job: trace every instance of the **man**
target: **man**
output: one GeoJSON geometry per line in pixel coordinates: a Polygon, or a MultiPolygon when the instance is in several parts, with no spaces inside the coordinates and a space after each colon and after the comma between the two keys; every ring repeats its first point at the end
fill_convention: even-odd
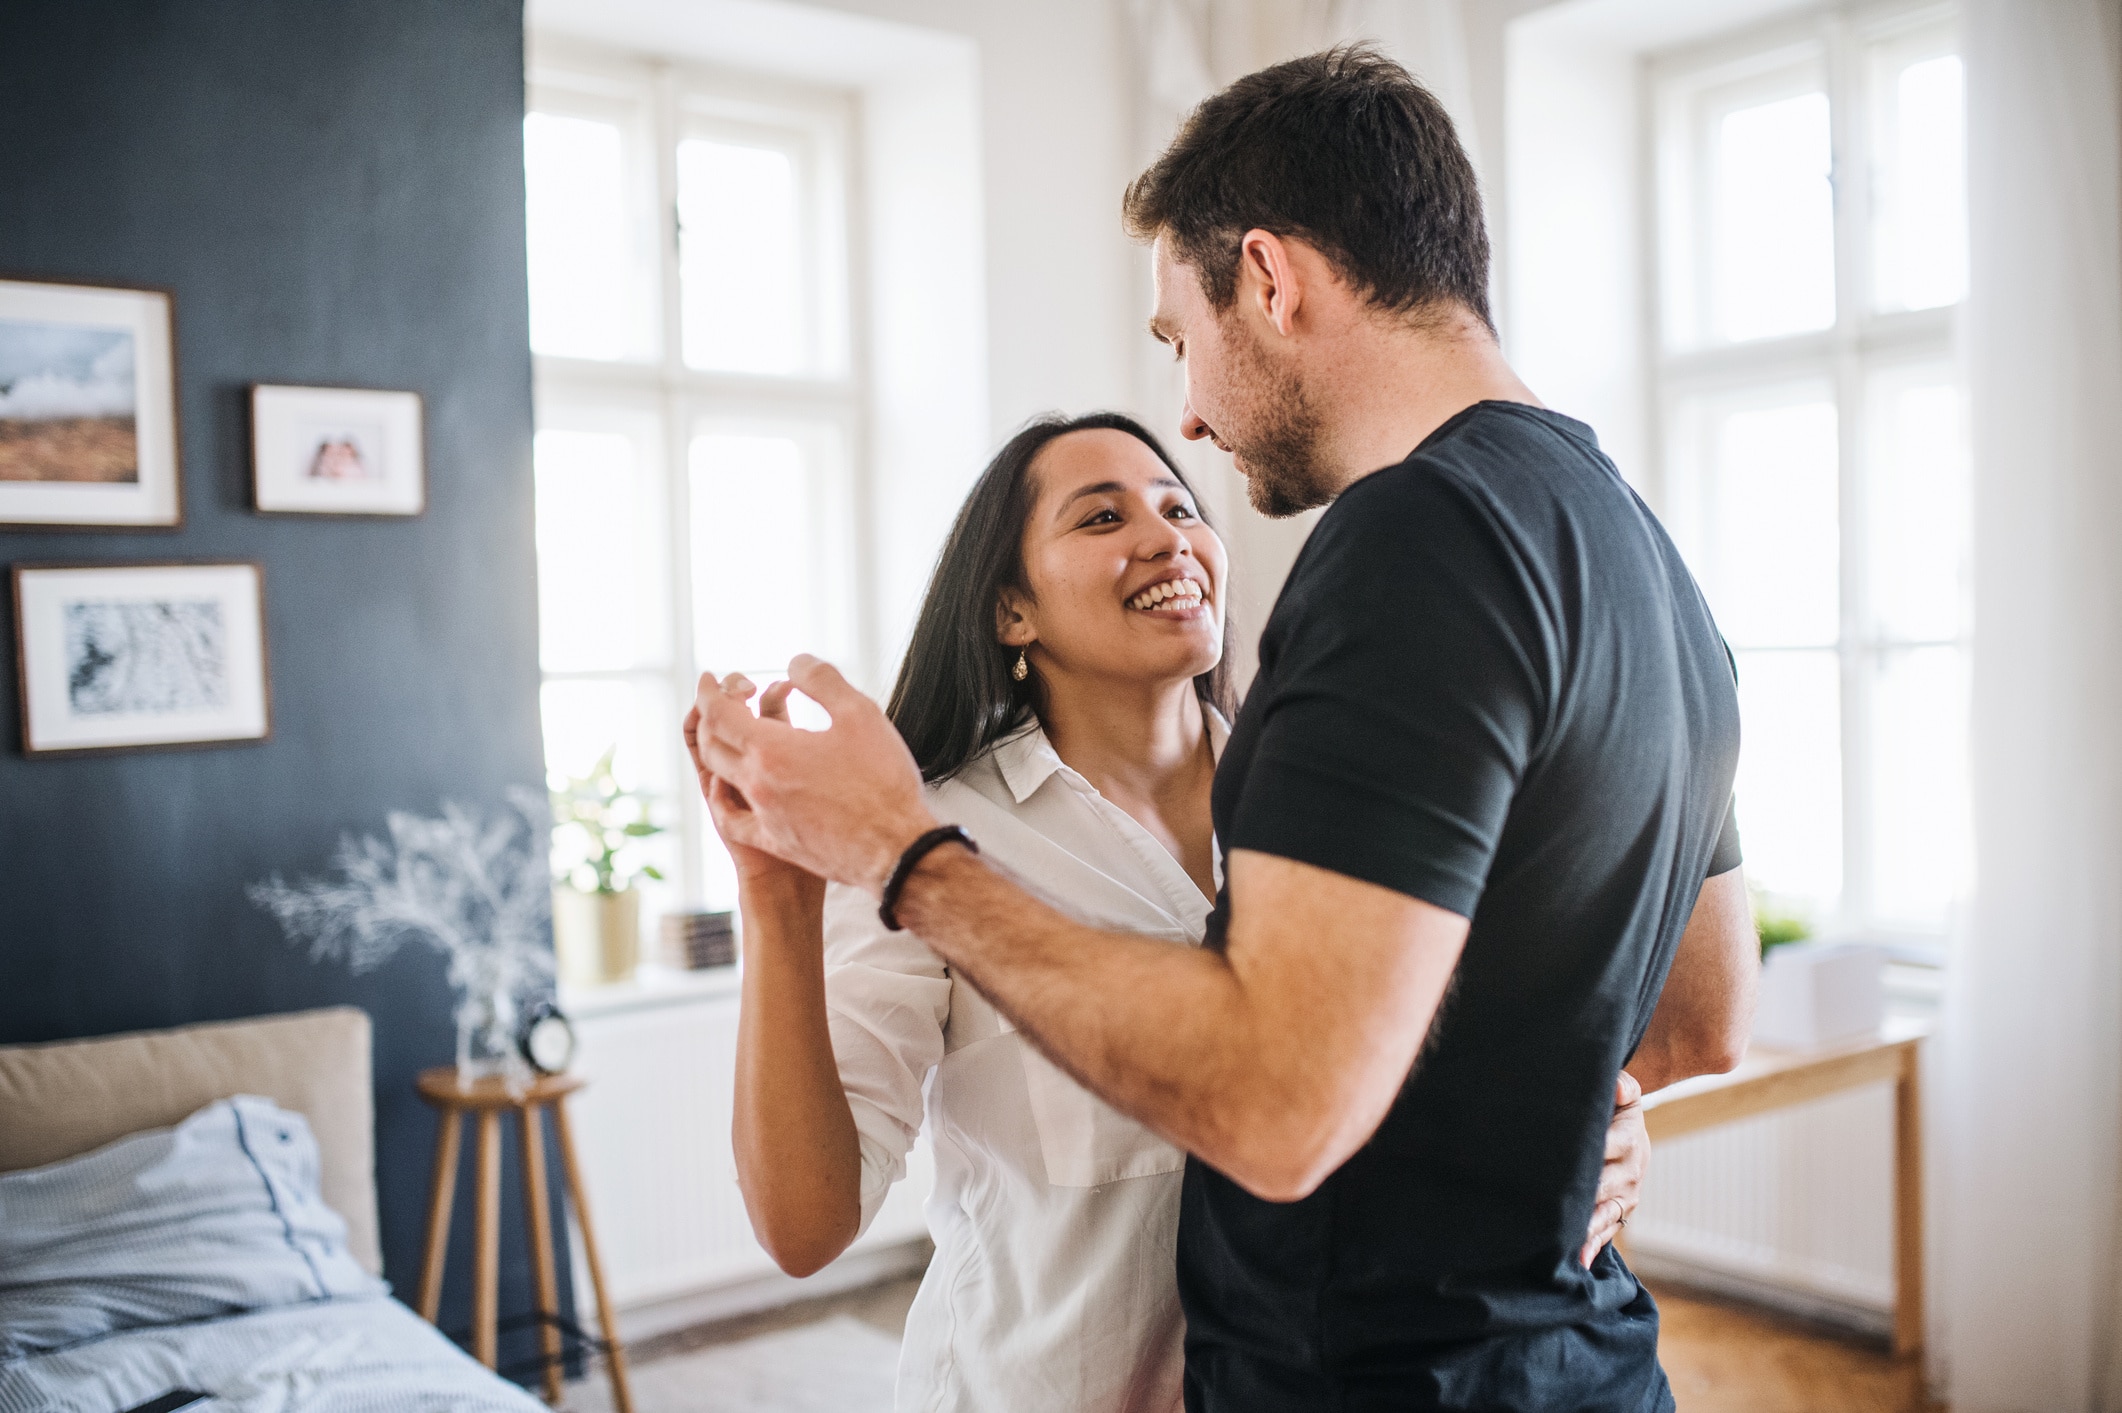
{"type": "Polygon", "coordinates": [[[1503,360],[1487,316],[1487,243],[1472,171],[1439,104],[1398,66],[1358,48],[1276,65],[1208,100],[1126,198],[1130,230],[1154,242],[1158,300],[1152,329],[1187,365],[1185,432],[1229,449],[1259,509],[1282,516],[1329,502],[1261,638],[1260,670],[1219,767],[1213,813],[1228,869],[1207,949],[1191,950],[1085,927],[1034,900],[935,825],[907,753],[880,712],[825,664],[799,657],[791,675],[834,719],[823,734],[760,720],[705,677],[694,746],[742,815],[743,837],[831,878],[868,889],[1086,1086],[1190,1151],[1178,1260],[1188,1323],[1187,1407],[1205,1410],[1428,1409],[1661,1410],[1672,1402],[1656,1357],[1656,1307],[1615,1252],[1579,1261],[1617,1074],[1627,1060],[1646,1088],[1735,1062],[1748,1022],[1754,944],[1729,808],[1739,729],[1728,655],[1678,554],[1581,425],[1543,410],[1503,360]]]}

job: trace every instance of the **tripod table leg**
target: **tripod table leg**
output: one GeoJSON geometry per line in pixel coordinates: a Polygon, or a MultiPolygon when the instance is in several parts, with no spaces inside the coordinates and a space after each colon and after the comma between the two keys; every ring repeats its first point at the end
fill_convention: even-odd
{"type": "Polygon", "coordinates": [[[499,1114],[491,1109],[481,1109],[478,1114],[472,1324],[473,1352],[490,1370],[497,1365],[498,1233],[500,1186],[500,1139],[499,1114]]]}
{"type": "Polygon", "coordinates": [[[561,1337],[558,1327],[552,1321],[559,1313],[547,1178],[538,1104],[526,1104],[519,1112],[526,1217],[529,1229],[543,1365],[543,1390],[546,1403],[557,1406],[563,1394],[561,1337]]]}
{"type": "Polygon", "coordinates": [[[608,1367],[617,1413],[634,1413],[623,1350],[619,1342],[615,1314],[607,1293],[601,1260],[595,1238],[586,1193],[581,1177],[564,1098],[555,1098],[551,1108],[567,1183],[572,1196],[574,1212],[581,1232],[585,1257],[588,1263],[604,1338],[609,1346],[608,1367]]]}
{"type": "Polygon", "coordinates": [[[440,1110],[438,1139],[434,1163],[424,1257],[419,1289],[418,1306],[420,1315],[432,1324],[437,1320],[455,1189],[462,1129],[461,1116],[456,1109],[444,1108],[440,1110]]]}

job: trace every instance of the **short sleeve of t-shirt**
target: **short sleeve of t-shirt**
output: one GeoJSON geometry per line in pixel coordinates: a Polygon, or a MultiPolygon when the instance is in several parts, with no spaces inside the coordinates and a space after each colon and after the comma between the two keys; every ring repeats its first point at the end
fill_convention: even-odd
{"type": "Polygon", "coordinates": [[[1736,814],[1736,797],[1728,807],[1712,855],[1705,877],[1716,877],[1740,866],[1744,862],[1736,814]]]}
{"type": "Polygon", "coordinates": [[[1263,715],[1226,846],[1276,854],[1394,889],[1470,918],[1481,895],[1514,793],[1544,728],[1554,635],[1536,605],[1536,592],[1476,492],[1418,458],[1360,482],[1319,526],[1295,570],[1262,653],[1263,715]],[[1408,543],[1410,526],[1420,526],[1419,552],[1408,543]]]}

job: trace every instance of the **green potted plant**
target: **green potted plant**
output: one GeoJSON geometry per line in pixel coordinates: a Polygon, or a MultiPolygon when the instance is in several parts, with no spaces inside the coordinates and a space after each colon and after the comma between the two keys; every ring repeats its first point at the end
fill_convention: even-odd
{"type": "Polygon", "coordinates": [[[554,877],[553,904],[554,944],[562,979],[577,985],[609,984],[631,978],[638,962],[640,918],[637,878],[663,879],[663,873],[640,858],[640,842],[665,831],[651,819],[651,794],[622,787],[613,770],[616,746],[607,750],[583,777],[554,776],[551,782],[554,877]]]}
{"type": "Polygon", "coordinates": [[[1761,957],[1765,962],[1770,952],[1776,947],[1805,941],[1813,935],[1812,925],[1805,917],[1777,903],[1761,889],[1750,889],[1761,957]]]}

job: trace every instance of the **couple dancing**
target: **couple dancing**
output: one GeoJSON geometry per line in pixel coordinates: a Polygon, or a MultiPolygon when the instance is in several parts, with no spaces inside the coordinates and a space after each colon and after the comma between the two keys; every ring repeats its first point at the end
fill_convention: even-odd
{"type": "Polygon", "coordinates": [[[1262,70],[1205,102],[1126,197],[1128,227],[1155,248],[1155,333],[1186,366],[1185,433],[1229,449],[1258,509],[1277,516],[1328,504],[1264,628],[1257,680],[1234,713],[1224,658],[1227,557],[1185,479],[1148,430],[1115,414],[1033,423],[981,476],[949,536],[887,711],[808,657],[758,699],[744,679],[706,677],[684,733],[742,882],[746,945],[735,1133],[744,1197],[761,1240],[787,1270],[817,1270],[865,1228],[924,1126],[936,1154],[935,1255],[907,1321],[898,1407],[995,1413],[1455,1409],[1653,1412],[1673,1406],[1656,1354],[1657,1308],[1611,1245],[1647,1156],[1636,1093],[1734,1063],[1747,1026],[1754,946],[1730,805],[1739,731],[1730,660],[1673,546],[1581,424],[1542,409],[1501,358],[1487,311],[1488,246],[1471,168],[1440,105],[1399,66],[1348,48],[1262,70]],[[786,724],[790,684],[831,713],[824,733],[786,724]]]}

